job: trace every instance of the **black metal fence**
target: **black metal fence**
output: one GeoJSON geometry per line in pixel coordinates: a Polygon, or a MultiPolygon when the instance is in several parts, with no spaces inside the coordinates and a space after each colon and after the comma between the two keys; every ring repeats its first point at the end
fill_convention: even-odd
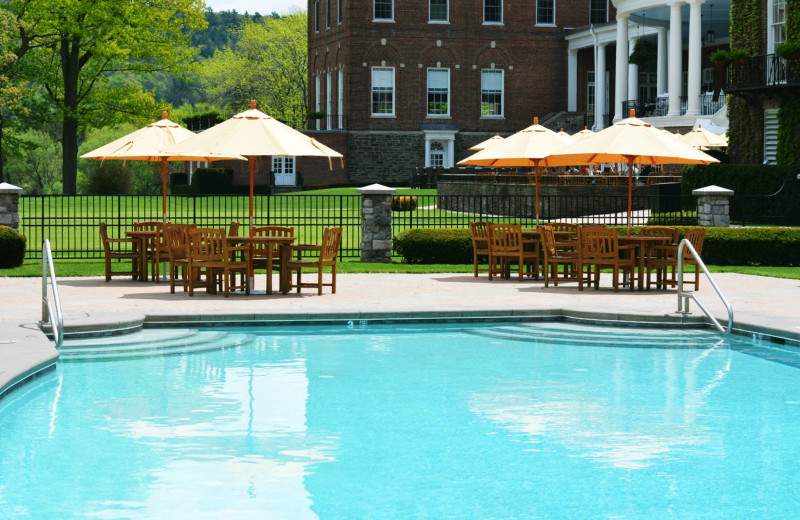
{"type": "Polygon", "coordinates": [[[762,89],[766,87],[795,87],[800,85],[800,60],[789,60],[775,54],[767,54],[746,58],[740,63],[733,63],[728,67],[726,92],[736,92],[757,89],[762,89]]]}
{"type": "MultiPolygon", "coordinates": [[[[162,198],[157,196],[132,196],[21,196],[20,201],[20,229],[28,240],[28,259],[41,259],[41,241],[49,238],[55,259],[101,259],[103,254],[97,223],[106,222],[111,237],[124,237],[135,221],[162,220],[162,198]]],[[[254,225],[293,225],[299,243],[319,243],[325,227],[343,227],[341,254],[342,258],[359,258],[361,251],[361,195],[264,195],[254,198],[254,225]]],[[[534,195],[416,195],[416,209],[393,212],[392,236],[411,228],[466,228],[471,221],[482,220],[519,223],[531,227],[536,225],[534,195]]],[[[568,221],[585,224],[627,225],[628,198],[624,195],[575,196],[576,195],[540,195],[540,221],[568,221]]],[[[249,201],[247,196],[169,196],[167,220],[178,223],[194,223],[203,227],[227,228],[231,220],[241,223],[240,234],[248,234],[249,201]]],[[[770,197],[736,196],[731,199],[731,222],[735,225],[800,225],[800,216],[794,209],[799,196],[798,183],[791,183],[770,197]]],[[[632,225],[697,225],[695,196],[651,194],[635,194],[632,200],[632,225]]]]}

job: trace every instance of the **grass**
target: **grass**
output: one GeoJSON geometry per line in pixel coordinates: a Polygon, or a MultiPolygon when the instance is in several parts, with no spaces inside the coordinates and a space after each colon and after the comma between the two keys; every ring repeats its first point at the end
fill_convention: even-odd
{"type": "MultiPolygon", "coordinates": [[[[408,264],[397,261],[390,263],[371,263],[346,260],[339,262],[338,272],[345,273],[405,273],[424,274],[447,273],[472,273],[473,269],[472,264],[408,264]]],[[[800,267],[740,266],[707,266],[712,273],[735,273],[768,277],[800,280],[800,267]]],[[[104,276],[104,265],[102,260],[55,260],[54,265],[57,277],[104,276]]],[[[0,269],[0,277],[42,277],[41,261],[26,260],[21,267],[10,269],[0,269]]]]}

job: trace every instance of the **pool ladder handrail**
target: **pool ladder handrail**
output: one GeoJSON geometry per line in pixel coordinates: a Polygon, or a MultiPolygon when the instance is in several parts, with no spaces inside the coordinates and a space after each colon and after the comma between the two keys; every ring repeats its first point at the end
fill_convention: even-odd
{"type": "Polygon", "coordinates": [[[677,255],[678,287],[677,285],[678,305],[677,312],[683,314],[689,314],[689,298],[693,299],[718,330],[726,334],[731,332],[733,321],[733,311],[730,304],[718,286],[702,260],[689,240],[684,239],[679,243],[677,255]],[[728,323],[726,328],[723,328],[719,322],[702,303],[696,295],[691,291],[683,291],[683,251],[685,246],[688,249],[694,259],[701,268],[707,277],[710,283],[722,301],[726,308],[728,313],[728,323]]]}
{"type": "Polygon", "coordinates": [[[42,256],[42,320],[41,324],[50,323],[55,341],[55,347],[60,348],[63,343],[63,316],[53,262],[49,240],[45,239],[43,243],[42,256]],[[50,278],[52,289],[52,300],[48,295],[48,273],[50,278]]]}

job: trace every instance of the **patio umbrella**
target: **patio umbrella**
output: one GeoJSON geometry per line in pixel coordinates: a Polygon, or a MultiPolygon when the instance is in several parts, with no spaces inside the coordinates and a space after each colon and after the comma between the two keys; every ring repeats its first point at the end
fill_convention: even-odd
{"type": "Polygon", "coordinates": [[[162,151],[167,147],[186,140],[195,136],[193,132],[167,119],[167,112],[162,112],[162,119],[124,136],[94,150],[82,155],[80,158],[102,160],[137,160],[163,163],[162,174],[162,218],[166,223],[167,203],[167,161],[187,161],[192,160],[211,161],[228,159],[247,160],[239,155],[225,155],[209,153],[189,156],[167,153],[162,151]]]}
{"type": "Polygon", "coordinates": [[[534,118],[534,124],[506,138],[502,141],[459,162],[459,165],[474,165],[494,167],[535,167],[535,191],[536,219],[539,220],[539,166],[562,166],[570,164],[562,161],[553,162],[549,159],[552,153],[570,144],[570,138],[562,136],[538,124],[538,118],[534,118]]]}
{"type": "Polygon", "coordinates": [[[471,147],[467,150],[474,151],[480,151],[485,149],[504,140],[505,139],[497,134],[494,136],[471,147]]]}
{"type": "Polygon", "coordinates": [[[595,135],[594,131],[588,129],[585,125],[584,129],[576,133],[571,136],[571,142],[579,142],[595,135]]]}
{"type": "Polygon", "coordinates": [[[607,162],[623,162],[628,164],[628,200],[627,219],[629,236],[631,226],[632,182],[634,163],[646,165],[677,164],[706,164],[718,162],[718,160],[685,144],[635,117],[635,111],[631,109],[629,118],[621,120],[609,127],[596,133],[593,137],[570,145],[553,153],[553,160],[566,160],[579,164],[593,164],[607,162]]]}
{"type": "Polygon", "coordinates": [[[169,153],[184,154],[211,153],[220,155],[235,154],[250,158],[250,189],[249,212],[251,230],[253,225],[254,177],[254,162],[252,158],[258,156],[298,156],[327,157],[331,168],[331,158],[336,157],[343,161],[343,155],[316,140],[290,127],[255,109],[255,101],[251,101],[251,109],[235,115],[231,118],[169,148],[169,153]]]}
{"type": "Polygon", "coordinates": [[[558,133],[557,131],[557,134],[561,136],[566,138],[570,138],[572,137],[571,135],[564,131],[563,126],[558,133]]]}
{"type": "Polygon", "coordinates": [[[728,146],[728,141],[726,137],[721,135],[716,134],[699,126],[686,134],[685,134],[680,138],[683,143],[702,150],[712,148],[723,148],[728,146]]]}

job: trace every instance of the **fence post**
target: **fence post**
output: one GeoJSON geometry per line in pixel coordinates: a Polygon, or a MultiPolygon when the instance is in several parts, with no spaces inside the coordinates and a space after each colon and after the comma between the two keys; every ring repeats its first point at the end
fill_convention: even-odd
{"type": "Polygon", "coordinates": [[[362,233],[361,250],[361,262],[377,262],[390,263],[392,247],[392,196],[396,193],[395,189],[378,184],[374,184],[356,190],[362,196],[361,215],[361,229],[362,233]]]}
{"type": "Polygon", "coordinates": [[[19,214],[19,196],[23,189],[5,182],[0,184],[0,225],[4,225],[10,227],[18,232],[20,219],[19,214]]]}
{"type": "Polygon", "coordinates": [[[698,189],[692,191],[692,195],[697,196],[697,212],[698,224],[701,226],[714,227],[730,227],[730,197],[734,195],[734,191],[714,185],[702,188],[698,189]]]}

